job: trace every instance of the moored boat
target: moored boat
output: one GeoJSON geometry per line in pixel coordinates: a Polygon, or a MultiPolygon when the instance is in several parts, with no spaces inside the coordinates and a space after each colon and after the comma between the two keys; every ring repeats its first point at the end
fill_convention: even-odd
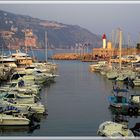
{"type": "Polygon", "coordinates": [[[140,94],[132,94],[129,98],[130,103],[134,104],[138,104],[136,105],[140,106],[140,94]]]}
{"type": "Polygon", "coordinates": [[[106,72],[108,73],[106,74],[108,79],[110,80],[114,80],[118,77],[118,73],[117,70],[113,70],[113,71],[106,72]]]}
{"type": "Polygon", "coordinates": [[[37,97],[34,95],[18,94],[20,93],[14,92],[10,91],[12,92],[5,92],[1,93],[0,98],[2,100],[14,103],[17,103],[22,104],[20,103],[24,104],[22,103],[26,104],[24,103],[28,104],[32,104],[36,102],[37,102],[37,97]]]}
{"type": "Polygon", "coordinates": [[[139,113],[139,109],[140,107],[136,104],[132,103],[132,102],[129,98],[128,100],[128,95],[129,93],[127,89],[124,89],[117,88],[113,89],[114,94],[109,96],[108,95],[108,99],[110,106],[118,109],[125,110],[126,113],[130,115],[137,115],[139,113]]]}
{"type": "Polygon", "coordinates": [[[13,125],[11,126],[16,125],[14,126],[19,125],[29,125],[30,124],[30,120],[25,117],[24,117],[21,115],[15,115],[17,116],[12,115],[0,114],[0,125],[13,125]]]}
{"type": "Polygon", "coordinates": [[[103,68],[102,67],[107,65],[109,63],[106,61],[98,61],[97,63],[93,64],[92,63],[89,67],[91,71],[99,71],[103,68]]]}
{"type": "Polygon", "coordinates": [[[136,76],[136,77],[133,81],[134,85],[136,86],[140,86],[140,75],[136,76]]]}
{"type": "Polygon", "coordinates": [[[117,123],[111,121],[108,121],[104,122],[100,125],[98,130],[97,133],[99,136],[112,137],[134,137],[134,136],[133,132],[129,129],[128,128],[127,126],[123,124],[117,123]]]}
{"type": "Polygon", "coordinates": [[[117,108],[121,108],[125,106],[128,106],[128,102],[125,94],[128,94],[128,90],[127,89],[123,89],[119,88],[119,87],[116,83],[113,87],[112,91],[113,93],[113,95],[109,95],[108,98],[108,100],[110,104],[110,106],[117,108]]]}

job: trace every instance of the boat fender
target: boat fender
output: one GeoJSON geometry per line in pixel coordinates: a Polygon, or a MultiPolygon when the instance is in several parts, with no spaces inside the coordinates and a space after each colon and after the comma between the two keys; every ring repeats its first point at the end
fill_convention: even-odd
{"type": "Polygon", "coordinates": [[[131,106],[128,110],[128,114],[131,115],[134,113],[133,108],[131,106]]]}
{"type": "Polygon", "coordinates": [[[3,107],[0,107],[0,113],[4,112],[3,111],[3,107]]]}
{"type": "Polygon", "coordinates": [[[2,117],[1,115],[0,122],[1,124],[3,121],[2,117]]]}
{"type": "Polygon", "coordinates": [[[138,110],[139,110],[136,106],[134,109],[134,114],[138,114],[138,110]]]}
{"type": "Polygon", "coordinates": [[[1,116],[0,122],[1,122],[2,124],[3,120],[1,116]]]}
{"type": "Polygon", "coordinates": [[[28,111],[32,111],[32,109],[29,105],[28,107],[28,111]]]}

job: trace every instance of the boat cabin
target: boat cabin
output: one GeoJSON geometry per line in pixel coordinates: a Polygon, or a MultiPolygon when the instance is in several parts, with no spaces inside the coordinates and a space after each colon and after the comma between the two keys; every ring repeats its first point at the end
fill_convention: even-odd
{"type": "Polygon", "coordinates": [[[14,53],[10,56],[13,58],[17,59],[17,65],[21,65],[19,66],[24,65],[31,65],[33,61],[32,60],[32,59],[29,55],[25,53],[17,52],[18,53],[14,53]]]}

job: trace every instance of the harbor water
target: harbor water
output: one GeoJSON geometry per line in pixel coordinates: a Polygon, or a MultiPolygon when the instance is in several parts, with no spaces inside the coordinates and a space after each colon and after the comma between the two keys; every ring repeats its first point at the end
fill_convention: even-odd
{"type": "MultiPolygon", "coordinates": [[[[33,128],[19,127],[0,127],[0,135],[3,136],[61,136],[97,136],[97,131],[99,126],[102,122],[112,120],[114,116],[109,109],[109,104],[107,100],[107,96],[111,94],[112,85],[112,81],[111,81],[97,73],[91,73],[89,70],[89,64],[91,63],[85,62],[85,63],[78,61],[55,61],[56,64],[58,64],[58,72],[56,72],[60,75],[56,78],[55,82],[49,86],[45,86],[42,90],[40,94],[41,94],[41,102],[45,105],[48,110],[48,116],[40,116],[41,118],[40,126],[33,128]]],[[[140,121],[140,117],[134,118],[136,117],[129,117],[129,124],[131,128],[133,126],[140,121]]],[[[130,92],[139,92],[140,90],[139,88],[135,88],[130,92]]]]}

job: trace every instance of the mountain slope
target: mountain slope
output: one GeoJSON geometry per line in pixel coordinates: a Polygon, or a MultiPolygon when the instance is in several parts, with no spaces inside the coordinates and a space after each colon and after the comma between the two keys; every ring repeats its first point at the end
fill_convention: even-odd
{"type": "Polygon", "coordinates": [[[11,31],[15,33],[13,35],[12,33],[12,38],[3,38],[1,37],[0,41],[0,45],[6,46],[10,43],[17,44],[14,42],[20,42],[20,46],[24,46],[24,34],[23,30],[26,29],[32,29],[33,32],[37,39],[37,47],[40,48],[44,48],[45,44],[45,31],[47,31],[48,36],[48,41],[49,47],[56,48],[67,48],[76,47],[76,44],[82,45],[83,44],[89,44],[87,45],[91,48],[96,47],[100,47],[101,45],[102,39],[101,41],[101,36],[98,36],[92,33],[86,29],[79,27],[81,26],[73,25],[68,25],[52,21],[45,20],[41,20],[37,18],[33,18],[29,16],[24,15],[20,15],[7,12],[0,10],[0,31],[11,31]]]}

